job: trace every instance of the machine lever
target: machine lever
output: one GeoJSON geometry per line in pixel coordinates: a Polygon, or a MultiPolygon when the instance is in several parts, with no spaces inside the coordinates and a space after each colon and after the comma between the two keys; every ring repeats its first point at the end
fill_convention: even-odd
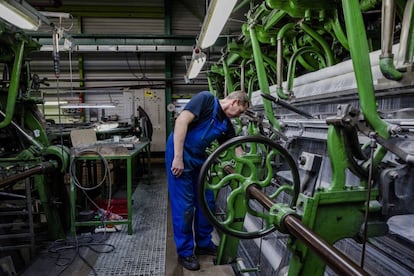
{"type": "Polygon", "coordinates": [[[385,139],[377,134],[374,137],[375,140],[381,145],[389,151],[393,153],[403,160],[407,163],[412,164],[414,164],[414,155],[412,155],[405,151],[401,148],[396,145],[390,141],[385,139]]]}

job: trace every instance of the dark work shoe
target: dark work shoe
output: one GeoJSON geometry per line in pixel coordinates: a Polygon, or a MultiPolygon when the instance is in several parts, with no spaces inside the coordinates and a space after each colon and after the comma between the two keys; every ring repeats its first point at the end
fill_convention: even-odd
{"type": "Polygon", "coordinates": [[[195,252],[196,255],[206,255],[217,256],[217,247],[215,246],[213,247],[204,248],[202,247],[196,247],[195,252]]]}
{"type": "Polygon", "coordinates": [[[192,255],[191,256],[185,257],[178,257],[178,262],[185,268],[189,270],[195,271],[200,269],[200,265],[198,261],[196,256],[192,255]]]}

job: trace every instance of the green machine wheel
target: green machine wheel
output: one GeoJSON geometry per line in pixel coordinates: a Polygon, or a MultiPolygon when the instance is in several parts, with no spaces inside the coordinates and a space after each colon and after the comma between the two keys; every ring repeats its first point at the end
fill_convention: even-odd
{"type": "Polygon", "coordinates": [[[232,139],[218,147],[207,159],[201,169],[199,179],[198,199],[203,210],[210,221],[220,232],[243,239],[248,239],[261,237],[277,229],[272,216],[256,200],[249,196],[248,189],[252,185],[263,192],[276,203],[291,207],[295,205],[299,193],[300,181],[299,175],[295,161],[285,148],[268,138],[261,136],[240,136],[232,139]],[[239,147],[243,150],[243,154],[237,154],[239,147]]]}

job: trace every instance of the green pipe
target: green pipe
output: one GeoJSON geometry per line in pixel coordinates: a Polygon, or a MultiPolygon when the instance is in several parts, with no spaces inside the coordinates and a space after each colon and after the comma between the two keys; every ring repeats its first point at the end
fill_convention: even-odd
{"type": "Polygon", "coordinates": [[[328,66],[332,66],[335,62],[333,53],[330,47],[327,42],[323,39],[323,37],[311,28],[306,24],[302,22],[300,25],[303,31],[306,33],[319,43],[324,51],[327,63],[328,66]]]}
{"type": "Polygon", "coordinates": [[[326,65],[324,62],[324,56],[318,51],[319,49],[315,47],[307,46],[300,49],[293,54],[289,62],[287,77],[287,90],[291,95],[293,86],[293,81],[295,77],[295,73],[296,63],[299,57],[304,54],[309,52],[313,53],[318,56],[322,63],[323,63],[322,66],[326,67],[326,65]]]}
{"type": "Polygon", "coordinates": [[[393,33],[394,29],[395,13],[395,9],[394,0],[383,0],[382,5],[382,33],[380,62],[379,63],[380,69],[384,77],[391,80],[400,80],[403,76],[402,72],[397,71],[394,65],[394,61],[392,51],[392,46],[394,37],[393,33]]]}
{"type": "Polygon", "coordinates": [[[276,55],[277,63],[277,85],[276,90],[278,97],[282,98],[283,99],[288,99],[289,95],[289,94],[284,94],[282,85],[283,83],[283,39],[286,34],[287,31],[292,29],[297,25],[294,23],[288,23],[283,26],[279,31],[277,37],[277,57],[276,55]]]}
{"type": "Polygon", "coordinates": [[[244,65],[245,68],[249,68],[247,67],[250,66],[250,69],[245,69],[245,77],[247,80],[247,88],[246,92],[248,95],[250,100],[252,98],[252,94],[254,90],[254,84],[256,83],[255,79],[256,75],[256,73],[254,69],[254,66],[252,65],[253,59],[252,59],[247,60],[246,58],[246,61],[244,65]]]}
{"type": "Polygon", "coordinates": [[[268,30],[277,24],[280,20],[284,18],[287,13],[285,11],[279,10],[273,10],[266,21],[264,26],[264,30],[268,30]]]}
{"type": "Polygon", "coordinates": [[[234,87],[233,83],[229,69],[229,67],[226,62],[227,61],[223,61],[223,69],[226,86],[225,89],[227,88],[227,94],[225,90],[224,93],[226,95],[234,91],[234,87]]]}
{"type": "Polygon", "coordinates": [[[355,74],[360,104],[364,116],[367,121],[379,135],[385,138],[389,138],[388,124],[380,118],[377,112],[377,107],[375,98],[371,67],[369,56],[369,50],[365,28],[361,12],[359,8],[359,0],[343,0],[344,17],[349,41],[351,57],[355,74]]]}
{"type": "Polygon", "coordinates": [[[366,11],[371,9],[375,7],[380,1],[381,0],[361,0],[360,5],[361,12],[362,11],[366,11]]]}
{"type": "MultiPolygon", "coordinates": [[[[358,91],[360,105],[363,115],[368,123],[379,135],[385,139],[389,138],[390,134],[390,126],[378,116],[373,83],[368,44],[365,28],[361,12],[359,8],[359,0],[342,0],[343,6],[345,23],[349,42],[351,58],[352,60],[358,91]]],[[[386,153],[386,150],[381,146],[378,147],[374,154],[374,163],[370,166],[375,166],[382,160],[386,153]]],[[[363,166],[368,167],[369,160],[363,166]]]]}
{"type": "MultiPolygon", "coordinates": [[[[209,75],[208,73],[207,78],[208,83],[209,91],[214,92],[214,89],[212,80],[210,74],[209,75]]],[[[215,95],[217,94],[215,93],[214,93],[215,95]]]]}
{"type": "Polygon", "coordinates": [[[257,8],[254,14],[250,16],[250,19],[253,19],[254,23],[255,22],[259,21],[259,18],[263,18],[263,13],[269,13],[269,9],[267,7],[265,2],[261,2],[263,3],[259,6],[257,8]]]}
{"type": "Polygon", "coordinates": [[[237,61],[241,56],[239,54],[235,53],[231,53],[226,60],[227,65],[231,65],[237,61]]]}
{"type": "MultiPolygon", "coordinates": [[[[308,60],[301,56],[298,57],[298,62],[303,66],[306,71],[310,71],[311,72],[316,70],[316,67],[313,65],[309,64],[308,60]]],[[[295,52],[306,45],[306,43],[300,43],[300,45],[298,45],[297,39],[294,39],[292,43],[293,52],[295,52]]],[[[309,39],[311,40],[307,42],[312,45],[316,43],[313,43],[312,39],[309,39]]]]}
{"type": "Polygon", "coordinates": [[[5,117],[0,123],[0,129],[5,127],[9,125],[12,120],[14,113],[15,107],[18,91],[20,80],[21,71],[23,60],[25,42],[21,41],[17,48],[15,52],[15,57],[13,67],[7,99],[5,117]]]}
{"type": "Polygon", "coordinates": [[[267,31],[261,26],[260,25],[256,25],[256,34],[259,41],[264,44],[271,44],[271,46],[274,42],[275,32],[267,31]]]}
{"type": "Polygon", "coordinates": [[[345,49],[349,51],[349,46],[347,38],[345,33],[339,20],[338,13],[338,12],[336,9],[334,12],[334,18],[333,20],[329,22],[333,30],[336,37],[340,43],[345,49]]]}
{"type": "MultiPolygon", "coordinates": [[[[250,26],[250,30],[249,31],[252,44],[253,53],[256,69],[258,79],[259,87],[261,92],[270,95],[270,91],[264,66],[263,61],[262,55],[259,43],[257,39],[254,26],[250,26]]],[[[263,102],[266,115],[268,119],[271,124],[276,130],[280,130],[280,125],[274,116],[271,102],[267,99],[263,99],[263,102]]]]}
{"type": "Polygon", "coordinates": [[[263,58],[264,62],[269,65],[272,70],[272,71],[276,72],[276,63],[269,57],[264,55],[263,58]]]}
{"type": "Polygon", "coordinates": [[[396,69],[394,65],[394,62],[393,55],[392,55],[388,57],[384,56],[380,56],[380,60],[379,63],[380,69],[384,77],[388,79],[397,81],[402,79],[403,75],[403,74],[396,69]]]}
{"type": "Polygon", "coordinates": [[[240,90],[245,91],[246,91],[245,87],[246,75],[246,59],[243,59],[241,62],[239,68],[240,66],[240,90]]]}
{"type": "Polygon", "coordinates": [[[277,35],[277,39],[280,40],[282,40],[285,36],[287,32],[288,31],[295,28],[296,24],[297,23],[287,23],[289,24],[285,24],[282,28],[281,27],[277,35]]]}
{"type": "Polygon", "coordinates": [[[250,76],[248,81],[247,92],[250,100],[252,98],[252,94],[254,91],[254,86],[257,82],[257,75],[254,68],[254,65],[252,64],[254,61],[253,59],[250,59],[246,62],[246,66],[250,65],[250,69],[246,71],[249,73],[247,74],[245,74],[250,76]]]}

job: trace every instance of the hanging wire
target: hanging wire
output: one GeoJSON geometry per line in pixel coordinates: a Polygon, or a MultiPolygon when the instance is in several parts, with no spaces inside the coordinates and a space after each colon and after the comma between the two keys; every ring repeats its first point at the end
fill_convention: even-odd
{"type": "Polygon", "coordinates": [[[94,200],[93,200],[87,195],[87,191],[93,190],[98,188],[108,180],[108,199],[106,211],[109,212],[111,203],[112,185],[112,177],[110,171],[109,165],[107,159],[98,151],[93,150],[89,149],[85,149],[77,152],[77,156],[84,154],[95,154],[99,156],[99,158],[104,166],[104,174],[100,182],[96,185],[92,187],[86,187],[81,183],[77,177],[76,172],[76,157],[72,157],[70,161],[70,175],[71,179],[76,186],[84,193],[87,198],[98,210],[101,209],[94,200]]]}
{"type": "Polygon", "coordinates": [[[72,46],[69,50],[69,54],[68,52],[69,58],[69,67],[70,83],[70,96],[72,99],[73,95],[73,79],[72,62],[72,46]]]}

